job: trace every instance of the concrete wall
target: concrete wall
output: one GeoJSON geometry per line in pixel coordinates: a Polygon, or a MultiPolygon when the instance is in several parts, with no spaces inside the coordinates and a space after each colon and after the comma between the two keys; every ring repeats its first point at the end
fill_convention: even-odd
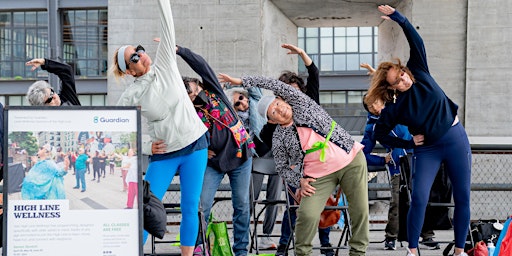
{"type": "Polygon", "coordinates": [[[277,78],[283,70],[289,70],[297,72],[298,66],[298,55],[287,55],[288,50],[281,48],[282,44],[287,43],[296,45],[298,41],[297,34],[297,26],[290,21],[271,1],[264,0],[264,5],[262,18],[263,60],[263,65],[261,74],[267,76],[277,78]]]}
{"type": "MultiPolygon", "coordinates": [[[[459,116],[466,128],[470,137],[508,137],[500,140],[512,143],[509,126],[512,122],[510,112],[512,103],[509,99],[512,91],[509,76],[512,64],[510,56],[512,36],[511,2],[507,0],[486,1],[464,0],[401,0],[396,8],[406,15],[418,30],[424,40],[428,56],[430,71],[449,97],[459,105],[459,116]]],[[[297,43],[296,26],[271,0],[217,0],[185,1],[171,0],[175,24],[177,43],[190,48],[205,57],[215,71],[237,76],[244,75],[263,75],[275,77],[284,69],[297,70],[297,56],[286,56],[286,50],[280,48],[281,43],[297,43]]],[[[157,45],[151,40],[158,35],[158,19],[155,15],[156,0],[135,0],[121,1],[109,0],[109,58],[118,47],[124,44],[143,44],[152,57],[157,45]],[[141,5],[144,9],[133,7],[141,5]]],[[[408,60],[408,46],[402,31],[393,21],[382,21],[379,25],[379,61],[397,58],[408,60]]],[[[329,25],[345,26],[355,23],[367,26],[371,20],[368,15],[380,15],[376,10],[376,0],[372,8],[366,10],[367,16],[352,16],[349,24],[347,19],[329,25]]],[[[124,87],[124,83],[119,84],[109,77],[108,104],[115,104],[124,87]]],[[[182,75],[196,76],[180,59],[179,64],[182,75]]],[[[311,8],[317,9],[322,7],[312,3],[311,8]]]]}
{"type": "MultiPolygon", "coordinates": [[[[279,46],[285,42],[297,42],[296,33],[297,29],[270,1],[260,1],[249,0],[245,1],[225,1],[208,3],[208,1],[173,1],[172,5],[174,10],[179,10],[175,16],[175,24],[177,43],[185,46],[202,55],[209,63],[215,71],[229,74],[234,76],[249,75],[256,75],[277,76],[276,70],[297,68],[296,62],[292,62],[292,58],[286,58],[286,52],[279,46]]],[[[179,61],[180,72],[184,75],[197,76],[183,61],[179,61]]]]}
{"type": "MultiPolygon", "coordinates": [[[[250,75],[261,75],[277,77],[282,70],[297,70],[297,56],[286,56],[287,51],[279,46],[283,43],[297,43],[297,27],[269,1],[240,0],[234,1],[185,1],[171,0],[174,18],[177,44],[186,47],[203,56],[209,63],[215,71],[229,74],[233,76],[250,75]]],[[[126,44],[143,44],[150,56],[154,56],[156,49],[156,44],[152,39],[158,36],[158,15],[155,15],[157,6],[156,0],[140,1],[134,0],[121,2],[109,0],[109,58],[119,46],[126,44]],[[143,12],[133,6],[141,2],[145,3],[143,12]]],[[[109,83],[109,104],[114,104],[130,80],[117,82],[111,77],[109,83]]],[[[198,77],[184,61],[178,58],[178,64],[182,75],[198,77]]]]}
{"type": "MultiPolygon", "coordinates": [[[[450,1],[414,1],[408,0],[401,3],[397,8],[402,13],[407,16],[411,23],[415,26],[422,37],[426,48],[429,67],[431,73],[438,83],[449,97],[459,105],[459,117],[464,123],[465,99],[465,79],[466,49],[465,45],[466,25],[466,13],[467,7],[464,0],[450,1]]],[[[402,30],[394,21],[383,21],[379,27],[379,61],[387,61],[395,58],[399,58],[403,61],[407,61],[409,57],[409,47],[402,30]]]]}
{"type": "MultiPolygon", "coordinates": [[[[108,5],[108,56],[108,60],[109,66],[112,65],[112,59],[115,51],[120,47],[124,45],[143,45],[150,56],[154,56],[156,52],[156,44],[152,39],[158,36],[159,26],[154,14],[158,8],[156,0],[131,0],[123,1],[109,0],[108,5]],[[134,7],[135,6],[144,6],[144,11],[134,7]]],[[[108,79],[108,90],[107,105],[115,105],[121,94],[133,79],[131,78],[117,80],[109,74],[108,79]]]]}
{"type": "Polygon", "coordinates": [[[466,82],[467,86],[466,93],[467,106],[466,119],[466,128],[470,135],[502,137],[501,136],[512,137],[512,117],[511,113],[512,105],[511,97],[512,93],[511,71],[512,67],[512,2],[508,0],[490,1],[482,1],[468,0],[467,62],[466,72],[467,76],[466,82]]]}
{"type": "MultiPolygon", "coordinates": [[[[510,57],[512,36],[511,9],[512,3],[506,0],[492,1],[469,1],[463,0],[445,1],[441,0],[423,1],[414,1],[408,0],[402,2],[397,8],[409,18],[424,40],[428,57],[430,71],[445,92],[453,101],[459,105],[459,116],[466,128],[468,135],[476,139],[471,142],[494,143],[510,143],[512,139],[510,126],[512,118],[509,112],[512,107],[512,103],[509,99],[512,94],[511,82],[508,75],[512,66],[512,61],[510,57]],[[505,137],[498,141],[490,137],[505,137]]],[[[379,27],[379,60],[386,60],[392,57],[408,58],[408,47],[400,28],[392,22],[383,22],[379,27]]]]}

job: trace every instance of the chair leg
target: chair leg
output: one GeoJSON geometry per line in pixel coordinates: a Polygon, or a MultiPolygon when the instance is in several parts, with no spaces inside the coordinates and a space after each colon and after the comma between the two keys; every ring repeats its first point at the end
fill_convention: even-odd
{"type": "Polygon", "coordinates": [[[203,212],[201,207],[199,207],[198,215],[199,221],[199,233],[201,236],[202,240],[203,252],[202,250],[203,256],[204,256],[208,255],[210,247],[209,246],[209,242],[207,241],[206,230],[207,229],[206,224],[204,218],[203,212]]]}
{"type": "Polygon", "coordinates": [[[155,246],[155,237],[153,235],[149,235],[151,236],[151,253],[154,254],[155,254],[156,249],[155,246]]]}

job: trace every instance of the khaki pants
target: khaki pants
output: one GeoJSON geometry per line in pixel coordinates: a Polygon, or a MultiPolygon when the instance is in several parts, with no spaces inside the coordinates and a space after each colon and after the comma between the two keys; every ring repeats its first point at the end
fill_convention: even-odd
{"type": "Polygon", "coordinates": [[[309,197],[302,197],[300,205],[296,216],[298,216],[295,229],[296,245],[296,251],[297,255],[312,255],[312,241],[318,228],[319,219],[322,211],[328,198],[334,191],[337,185],[340,184],[347,199],[348,203],[348,208],[351,224],[352,236],[349,242],[350,248],[349,255],[353,256],[360,255],[365,255],[369,241],[369,214],[368,195],[367,172],[366,160],[362,151],[360,151],[351,163],[339,171],[317,179],[311,185],[316,188],[315,194],[309,197]]]}

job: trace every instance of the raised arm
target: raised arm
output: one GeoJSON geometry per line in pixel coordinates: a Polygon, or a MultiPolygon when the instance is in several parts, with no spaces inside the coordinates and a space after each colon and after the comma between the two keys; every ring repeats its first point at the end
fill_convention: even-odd
{"type": "Polygon", "coordinates": [[[287,54],[296,54],[300,56],[305,64],[306,68],[308,71],[308,75],[306,83],[306,94],[311,98],[319,105],[319,71],[317,67],[307,53],[303,49],[291,44],[284,44],[280,47],[290,50],[287,54]]]}
{"type": "Polygon", "coordinates": [[[71,105],[81,105],[76,92],[76,88],[75,83],[73,70],[71,66],[65,63],[59,62],[44,58],[45,59],[40,58],[38,59],[34,59],[30,61],[26,62],[26,66],[32,66],[31,70],[33,71],[39,67],[44,70],[48,71],[50,73],[57,75],[61,81],[61,88],[59,94],[62,102],[67,102],[71,105]]]}
{"type": "Polygon", "coordinates": [[[287,54],[296,54],[300,56],[305,64],[307,66],[311,65],[313,61],[312,60],[307,54],[304,50],[294,45],[288,44],[282,44],[281,47],[289,50],[287,54]]]}
{"type": "Polygon", "coordinates": [[[177,60],[175,47],[176,43],[175,36],[175,32],[173,18],[170,2],[169,0],[158,0],[160,15],[160,25],[161,35],[154,63],[158,75],[164,82],[159,84],[166,87],[164,92],[168,95],[176,96],[176,92],[175,88],[179,87],[180,91],[186,94],[182,84],[183,84],[182,79],[177,64],[177,60]],[[167,91],[170,86],[171,89],[167,91]]]}
{"type": "Polygon", "coordinates": [[[302,104],[313,105],[317,105],[313,100],[305,94],[289,85],[278,80],[266,77],[258,76],[248,76],[241,78],[234,78],[226,74],[218,74],[219,82],[229,82],[234,85],[241,85],[245,88],[248,89],[253,87],[257,87],[273,91],[277,97],[278,95],[289,104],[293,106],[302,104]]]}
{"type": "Polygon", "coordinates": [[[206,88],[204,89],[210,89],[214,88],[218,91],[223,91],[223,90],[213,70],[204,58],[198,54],[195,53],[189,49],[181,46],[177,46],[177,54],[182,57],[185,62],[202,78],[202,81],[206,88]]]}
{"type": "Polygon", "coordinates": [[[412,24],[408,20],[406,17],[397,11],[392,7],[388,5],[379,5],[378,10],[385,15],[381,17],[386,20],[391,19],[399,24],[402,28],[407,39],[409,43],[410,49],[410,57],[407,65],[412,72],[418,69],[423,71],[429,73],[426,52],[423,40],[412,24]]]}

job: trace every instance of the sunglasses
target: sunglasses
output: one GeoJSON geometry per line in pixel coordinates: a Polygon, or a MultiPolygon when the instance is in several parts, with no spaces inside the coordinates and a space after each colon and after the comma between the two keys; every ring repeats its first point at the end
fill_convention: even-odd
{"type": "Polygon", "coordinates": [[[140,54],[141,54],[145,52],[145,48],[140,45],[139,45],[135,48],[135,52],[134,53],[130,55],[129,62],[128,64],[131,63],[137,64],[140,59],[139,53],[140,54]]]}
{"type": "Polygon", "coordinates": [[[240,95],[237,102],[234,103],[234,106],[237,107],[241,105],[241,101],[244,100],[245,96],[244,95],[240,95]]]}
{"type": "Polygon", "coordinates": [[[45,104],[47,104],[51,103],[54,97],[55,92],[54,91],[51,87],[50,89],[50,93],[46,101],[45,100],[45,104]]]}

